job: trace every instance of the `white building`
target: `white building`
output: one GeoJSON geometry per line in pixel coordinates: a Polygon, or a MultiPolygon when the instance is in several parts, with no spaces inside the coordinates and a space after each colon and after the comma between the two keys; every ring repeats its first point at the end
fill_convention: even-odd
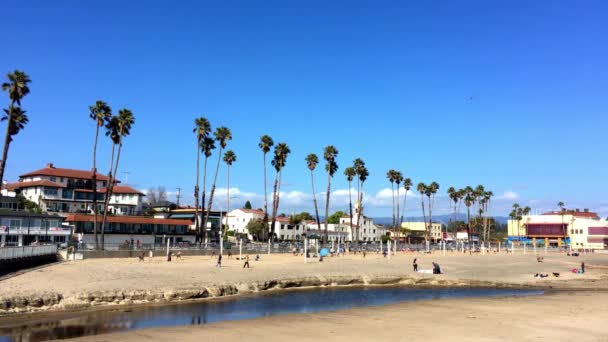
{"type": "Polygon", "coordinates": [[[353,241],[357,240],[364,242],[373,242],[380,241],[382,235],[386,235],[387,230],[385,227],[374,224],[373,220],[363,214],[363,209],[357,201],[354,209],[352,221],[350,223],[350,216],[347,216],[340,218],[340,224],[346,227],[346,231],[348,234],[347,241],[353,241]],[[360,220],[359,230],[357,233],[357,225],[359,218],[360,220]],[[360,218],[357,217],[359,210],[361,210],[360,218]]]}
{"type": "Polygon", "coordinates": [[[247,229],[247,224],[251,221],[255,219],[264,219],[264,211],[256,209],[248,209],[241,208],[230,211],[227,215],[223,220],[223,224],[231,231],[233,231],[236,233],[247,233],[250,240],[253,237],[249,233],[247,229]]]}
{"type": "MultiPolygon", "coordinates": [[[[48,164],[45,168],[21,175],[18,182],[7,184],[2,191],[4,195],[19,192],[27,199],[39,205],[42,210],[49,212],[57,212],[61,214],[74,213],[92,213],[92,202],[93,198],[92,187],[93,171],[58,168],[52,164],[48,164]]],[[[111,212],[120,215],[133,215],[141,212],[143,204],[143,193],[126,185],[115,185],[108,207],[111,212]]],[[[97,203],[99,211],[103,211],[103,202],[107,189],[108,178],[97,172],[96,177],[97,191],[97,203]]]]}

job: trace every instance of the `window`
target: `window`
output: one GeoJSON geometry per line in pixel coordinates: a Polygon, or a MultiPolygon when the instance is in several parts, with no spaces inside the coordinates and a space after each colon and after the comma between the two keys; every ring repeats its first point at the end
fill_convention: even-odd
{"type": "Polygon", "coordinates": [[[21,220],[17,219],[10,219],[9,224],[10,229],[19,229],[21,226],[21,220]]]}
{"type": "Polygon", "coordinates": [[[56,182],[56,177],[50,177],[49,180],[53,182],[56,182]]]}

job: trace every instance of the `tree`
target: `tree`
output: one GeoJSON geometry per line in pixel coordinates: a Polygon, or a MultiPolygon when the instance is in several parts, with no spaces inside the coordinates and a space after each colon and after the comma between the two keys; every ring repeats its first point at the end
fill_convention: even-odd
{"type": "Polygon", "coordinates": [[[439,188],[439,184],[435,182],[432,182],[427,188],[426,194],[428,199],[429,217],[429,233],[432,227],[432,210],[434,206],[435,202],[435,195],[437,192],[439,188]]]}
{"type": "Polygon", "coordinates": [[[421,197],[421,204],[423,216],[423,218],[425,225],[425,242],[428,241],[428,225],[427,225],[425,209],[424,196],[427,193],[428,189],[427,185],[422,182],[419,182],[417,186],[417,191],[420,193],[421,197]]]}
{"type": "MultiPolygon", "coordinates": [[[[217,176],[218,176],[220,163],[222,156],[222,150],[227,146],[227,142],[232,139],[232,135],[230,129],[223,126],[216,128],[214,133],[214,137],[220,146],[218,154],[218,158],[214,177],[208,202],[207,210],[204,217],[203,223],[203,227],[206,227],[209,218],[209,214],[212,208],[213,198],[216,186],[217,176]]],[[[205,230],[204,239],[206,244],[208,238],[206,228],[205,230]]]]}
{"type": "Polygon", "coordinates": [[[557,204],[557,205],[560,209],[560,213],[562,222],[562,227],[564,238],[564,240],[567,236],[567,229],[565,228],[564,217],[566,211],[564,202],[560,201],[557,204]]]}
{"type": "Polygon", "coordinates": [[[316,198],[316,193],[314,183],[314,171],[319,162],[318,156],[313,153],[307,155],[305,159],[307,166],[310,172],[311,178],[311,182],[313,198],[313,202],[315,211],[316,219],[319,232],[321,230],[317,199],[316,198]]]}
{"type": "Polygon", "coordinates": [[[360,219],[363,206],[362,204],[363,196],[363,186],[365,181],[369,175],[369,173],[365,165],[365,162],[360,158],[356,158],[353,163],[353,166],[356,172],[358,178],[357,193],[357,201],[359,205],[357,213],[356,228],[356,241],[359,241],[360,237],[359,235],[360,231],[360,219]]]}
{"type": "MultiPolygon", "coordinates": [[[[259,146],[263,153],[263,160],[264,166],[263,164],[264,176],[264,220],[268,223],[268,211],[267,188],[267,170],[266,155],[274,145],[273,139],[268,135],[263,135],[260,139],[259,146]]],[[[266,230],[268,230],[268,226],[266,224],[266,230]]]]}
{"type": "Polygon", "coordinates": [[[349,220],[350,218],[349,224],[352,230],[353,221],[352,202],[352,197],[351,193],[352,183],[353,180],[356,175],[356,172],[354,167],[348,167],[344,169],[344,174],[346,177],[348,182],[349,190],[349,220]]]}
{"type": "Polygon", "coordinates": [[[329,216],[327,220],[330,224],[339,224],[341,218],[347,216],[347,215],[345,212],[341,211],[336,211],[336,212],[329,216]]]}
{"type": "Polygon", "coordinates": [[[325,216],[326,218],[324,236],[325,243],[329,242],[328,241],[328,226],[327,217],[329,213],[330,198],[331,190],[331,180],[333,176],[338,169],[338,165],[336,161],[336,158],[338,154],[338,150],[332,145],[329,145],[324,148],[324,154],[323,156],[326,161],[325,169],[328,175],[328,185],[326,195],[326,201],[325,216]]]}
{"type": "MultiPolygon", "coordinates": [[[[199,183],[200,179],[199,175],[200,163],[200,156],[203,149],[204,140],[208,137],[211,131],[211,124],[207,119],[203,117],[199,117],[194,120],[194,125],[193,132],[196,136],[196,177],[194,190],[195,204],[195,221],[196,241],[198,244],[201,240],[202,235],[201,231],[199,213],[199,183]]],[[[204,207],[204,200],[203,205],[204,207]]]]}
{"type": "MultiPolygon", "coordinates": [[[[236,154],[231,150],[229,150],[225,152],[223,159],[227,166],[227,184],[226,191],[226,213],[230,213],[230,168],[232,165],[237,159],[236,154]]],[[[228,220],[226,217],[226,224],[228,224],[228,220]]]]}
{"type": "MultiPolygon", "coordinates": [[[[404,195],[403,208],[403,212],[401,213],[400,224],[400,228],[401,226],[401,225],[404,221],[404,215],[406,211],[406,205],[407,195],[411,188],[413,184],[412,180],[409,178],[404,178],[403,181],[405,193],[404,195]]],[[[405,235],[405,231],[404,233],[402,229],[402,233],[405,235]]]]}
{"type": "Polygon", "coordinates": [[[252,206],[249,200],[247,200],[244,205],[244,209],[250,209],[248,210],[252,209],[252,206]]]}
{"type": "MultiPolygon", "coordinates": [[[[404,181],[404,177],[400,171],[396,171],[394,176],[394,180],[396,185],[397,194],[396,207],[396,218],[397,222],[395,229],[395,237],[398,238],[398,233],[399,235],[401,225],[400,216],[400,208],[399,204],[400,200],[400,184],[404,181]]],[[[394,244],[395,252],[396,254],[397,247],[397,243],[394,244]]]]}
{"type": "Polygon", "coordinates": [[[166,190],[164,186],[160,186],[158,187],[149,189],[146,193],[146,199],[148,203],[148,204],[153,205],[163,201],[167,201],[167,194],[166,190]]]}
{"type": "Polygon", "coordinates": [[[95,243],[95,248],[99,250],[99,242],[97,234],[98,230],[97,213],[98,215],[97,194],[97,179],[96,156],[99,132],[100,128],[107,124],[112,115],[112,110],[105,102],[98,100],[94,105],[89,107],[90,112],[89,117],[96,122],[96,126],[95,137],[94,141],[93,152],[92,186],[93,197],[92,201],[94,218],[93,223],[93,228],[95,243]]]}
{"type": "Polygon", "coordinates": [[[474,203],[475,202],[474,191],[472,187],[468,186],[463,190],[464,196],[464,201],[465,205],[467,208],[467,234],[470,254],[472,253],[471,248],[471,229],[470,212],[470,208],[474,203]]]}
{"type": "MultiPolygon", "coordinates": [[[[202,144],[201,149],[202,147],[202,152],[205,156],[203,170],[203,181],[201,201],[201,208],[204,209],[206,201],[206,184],[207,168],[208,160],[212,155],[212,151],[216,148],[214,139],[210,137],[205,137],[202,144]]],[[[199,241],[202,241],[202,234],[200,232],[199,241]]],[[[202,230],[206,227],[201,227],[202,230]]]]}
{"type": "Polygon", "coordinates": [[[391,183],[392,199],[392,229],[394,230],[396,224],[395,207],[395,188],[394,190],[395,176],[396,172],[394,169],[390,169],[387,173],[386,176],[390,183],[391,183]]]}
{"type": "Polygon", "coordinates": [[[11,102],[8,110],[5,110],[6,116],[6,120],[8,121],[2,155],[2,159],[0,161],[0,185],[4,179],[4,173],[9,150],[12,139],[25,125],[28,121],[24,111],[21,110],[21,101],[30,91],[29,86],[28,85],[31,81],[28,75],[21,71],[17,70],[7,74],[8,82],[2,82],[2,91],[7,91],[11,102]]]}
{"type": "Polygon", "coordinates": [[[280,194],[280,190],[282,171],[286,164],[287,158],[291,151],[286,143],[280,143],[275,146],[274,157],[271,163],[274,168],[276,172],[273,191],[273,210],[271,226],[271,231],[269,237],[269,254],[270,252],[270,237],[275,231],[277,213],[279,206],[280,194]]]}
{"type": "Polygon", "coordinates": [[[257,241],[261,240],[261,236],[265,233],[267,224],[263,219],[254,219],[250,221],[249,221],[246,227],[248,231],[257,241]]]}
{"type": "Polygon", "coordinates": [[[133,114],[129,109],[120,109],[118,115],[111,118],[110,120],[106,125],[107,130],[106,134],[111,138],[113,144],[112,151],[112,155],[110,165],[110,169],[108,173],[108,185],[106,189],[104,205],[104,210],[101,227],[101,249],[103,250],[105,246],[105,227],[108,211],[109,201],[113,193],[113,189],[116,182],[115,176],[117,172],[124,138],[129,135],[132,127],[135,121],[133,114]],[[117,147],[116,159],[114,160],[114,148],[117,147]],[[114,169],[112,171],[112,165],[114,165],[114,169]]]}

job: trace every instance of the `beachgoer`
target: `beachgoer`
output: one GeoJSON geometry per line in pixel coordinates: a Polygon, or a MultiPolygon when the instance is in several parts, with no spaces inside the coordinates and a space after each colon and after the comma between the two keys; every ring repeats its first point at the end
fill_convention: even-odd
{"type": "Polygon", "coordinates": [[[362,254],[363,254],[363,258],[367,257],[366,256],[366,251],[363,251],[362,254]]]}
{"type": "Polygon", "coordinates": [[[585,265],[583,261],[581,264],[581,273],[585,273],[585,265]]]}
{"type": "Polygon", "coordinates": [[[217,260],[216,267],[220,267],[221,268],[222,259],[222,255],[220,254],[219,253],[217,260]]]}
{"type": "Polygon", "coordinates": [[[417,258],[414,258],[413,263],[413,271],[416,272],[418,271],[418,267],[417,258]]]}
{"type": "Polygon", "coordinates": [[[231,251],[228,251],[228,259],[231,259],[232,257],[231,251]]]}
{"type": "Polygon", "coordinates": [[[255,258],[255,261],[259,261],[260,259],[260,257],[258,253],[255,258]]]}
{"type": "Polygon", "coordinates": [[[167,261],[170,262],[171,262],[172,252],[169,252],[167,255],[167,261]]]}
{"type": "Polygon", "coordinates": [[[182,257],[181,251],[178,251],[176,254],[176,259],[181,260],[181,255],[182,257]]]}
{"type": "Polygon", "coordinates": [[[249,261],[249,255],[247,254],[245,258],[245,262],[243,266],[243,268],[250,268],[249,261]]]}
{"type": "Polygon", "coordinates": [[[441,270],[439,264],[438,264],[434,262],[432,262],[433,268],[433,274],[441,274],[441,270]]]}

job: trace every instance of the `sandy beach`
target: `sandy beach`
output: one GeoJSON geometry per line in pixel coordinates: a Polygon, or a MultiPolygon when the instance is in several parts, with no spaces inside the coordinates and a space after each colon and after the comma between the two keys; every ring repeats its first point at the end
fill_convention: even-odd
{"type": "Polygon", "coordinates": [[[530,287],[560,290],[543,296],[523,297],[458,299],[411,302],[385,306],[308,314],[269,317],[252,320],[214,323],[202,326],[155,328],[81,338],[92,341],[181,340],[253,340],[278,341],[289,335],[294,342],[326,337],[338,341],[356,338],[363,340],[436,340],[442,338],[482,341],[503,340],[559,340],[570,339],[595,341],[606,340],[608,329],[604,322],[608,308],[608,254],[584,254],[579,257],[569,257],[564,254],[548,253],[540,263],[533,254],[492,254],[488,255],[453,253],[443,254],[400,253],[389,259],[377,254],[355,255],[327,258],[322,262],[311,260],[305,265],[301,256],[283,255],[261,255],[260,262],[251,261],[251,269],[243,269],[241,260],[224,258],[224,267],[216,268],[212,257],[186,257],[169,263],[160,257],[140,262],[136,259],[98,259],[60,263],[0,281],[0,303],[17,303],[5,310],[0,325],[22,318],[43,315],[45,311],[64,311],[100,309],[131,305],[158,304],[277,290],[290,287],[345,285],[392,284],[407,286],[451,286],[530,287]],[[431,269],[431,262],[438,262],[445,274],[437,275],[412,272],[411,262],[418,257],[420,269],[431,269]],[[585,261],[585,274],[573,274],[570,269],[579,267],[585,261]],[[32,303],[39,298],[43,302],[48,295],[55,296],[56,302],[32,303]],[[533,277],[537,273],[547,273],[550,277],[542,279],[533,277]]]}

